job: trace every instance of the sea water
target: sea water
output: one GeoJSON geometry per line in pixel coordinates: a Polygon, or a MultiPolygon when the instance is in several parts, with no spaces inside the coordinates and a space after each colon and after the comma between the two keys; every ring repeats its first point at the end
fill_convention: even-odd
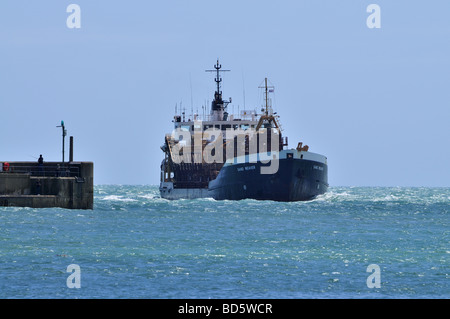
{"type": "Polygon", "coordinates": [[[95,186],[94,210],[41,209],[0,207],[0,298],[150,298],[155,299],[190,298],[450,298],[450,214],[450,188],[407,188],[331,187],[327,193],[312,201],[285,203],[253,200],[219,201],[204,199],[171,201],[160,198],[157,186],[95,186]]]}

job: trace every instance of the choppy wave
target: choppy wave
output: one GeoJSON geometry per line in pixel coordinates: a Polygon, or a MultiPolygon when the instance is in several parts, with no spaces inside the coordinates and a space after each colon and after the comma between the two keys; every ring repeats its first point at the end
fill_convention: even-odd
{"type": "Polygon", "coordinates": [[[341,202],[350,201],[375,202],[394,202],[417,203],[450,203],[450,188],[430,188],[408,187],[331,187],[327,193],[319,196],[316,200],[321,201],[341,202]]]}
{"type": "Polygon", "coordinates": [[[0,274],[0,297],[9,298],[370,298],[448,298],[450,289],[449,271],[450,247],[449,188],[400,188],[334,187],[313,201],[288,203],[250,200],[234,201],[216,201],[212,199],[182,200],[173,201],[160,198],[158,186],[100,185],[94,188],[94,210],[39,209],[0,207],[0,274]],[[77,263],[82,269],[82,288],[76,291],[66,288],[66,266],[77,263]],[[381,269],[381,289],[367,288],[367,267],[376,263],[381,269]]]}

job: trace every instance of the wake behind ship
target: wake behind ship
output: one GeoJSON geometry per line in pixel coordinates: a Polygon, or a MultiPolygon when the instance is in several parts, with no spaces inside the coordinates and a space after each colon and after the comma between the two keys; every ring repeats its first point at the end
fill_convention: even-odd
{"type": "Polygon", "coordinates": [[[222,96],[220,71],[224,73],[218,60],[213,70],[206,71],[216,73],[215,81],[217,86],[209,115],[192,114],[187,118],[184,110],[174,116],[174,131],[170,134],[166,134],[164,143],[161,148],[165,155],[161,165],[160,195],[165,199],[189,199],[210,197],[219,200],[234,200],[249,199],[283,201],[300,201],[311,200],[328,190],[328,173],[327,158],[322,155],[310,152],[308,146],[299,142],[296,148],[288,148],[287,137],[282,136],[279,116],[273,112],[269,95],[273,90],[273,86],[268,86],[267,77],[263,85],[265,103],[259,115],[255,110],[242,110],[238,116],[230,115],[227,110],[231,100],[223,100],[222,96]]]}

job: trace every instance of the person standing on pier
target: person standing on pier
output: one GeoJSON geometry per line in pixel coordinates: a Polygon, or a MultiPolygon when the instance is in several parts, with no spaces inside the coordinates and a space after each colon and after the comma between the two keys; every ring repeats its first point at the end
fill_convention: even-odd
{"type": "Polygon", "coordinates": [[[40,174],[43,174],[44,170],[43,166],[43,162],[44,162],[42,154],[41,154],[38,160],[39,170],[40,174]]]}

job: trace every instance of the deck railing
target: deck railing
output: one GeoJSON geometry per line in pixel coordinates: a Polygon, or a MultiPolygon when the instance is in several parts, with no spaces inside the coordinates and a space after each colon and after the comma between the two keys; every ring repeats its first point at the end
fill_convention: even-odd
{"type": "MultiPolygon", "coordinates": [[[[80,169],[78,166],[71,164],[42,165],[43,166],[35,165],[24,165],[20,164],[16,165],[12,163],[8,165],[7,170],[5,170],[5,166],[2,167],[2,170],[0,170],[0,174],[27,174],[32,176],[47,177],[80,177],[80,169]]],[[[0,167],[1,165],[4,163],[0,163],[0,167]]]]}

